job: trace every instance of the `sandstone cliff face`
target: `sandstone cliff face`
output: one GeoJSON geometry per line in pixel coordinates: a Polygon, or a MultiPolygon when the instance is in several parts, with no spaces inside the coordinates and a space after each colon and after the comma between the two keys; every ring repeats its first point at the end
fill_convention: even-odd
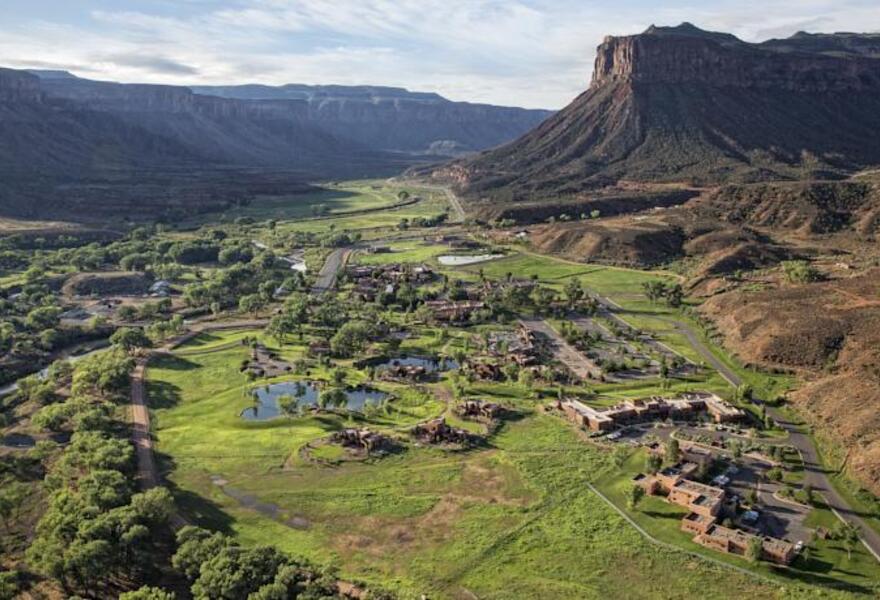
{"type": "Polygon", "coordinates": [[[532,200],[563,195],[588,194],[623,181],[684,183],[698,186],[783,180],[838,179],[880,163],[880,61],[874,50],[880,41],[878,36],[852,34],[812,37],[801,35],[789,41],[772,40],[761,44],[744,43],[732,35],[702,31],[688,24],[671,28],[651,28],[641,35],[607,38],[598,49],[591,86],[568,106],[513,143],[434,171],[439,179],[453,176],[463,194],[499,202],[532,200]]]}
{"type": "Polygon", "coordinates": [[[642,35],[607,38],[598,49],[592,85],[601,85],[613,82],[676,83],[693,82],[720,87],[769,88],[801,92],[853,91],[860,92],[880,90],[880,60],[864,57],[837,57],[820,54],[779,52],[744,43],[722,43],[714,39],[685,35],[642,35]]]}
{"type": "Polygon", "coordinates": [[[191,88],[199,94],[244,100],[261,106],[271,102],[299,101],[306,107],[307,118],[329,132],[367,146],[396,151],[437,153],[444,150],[454,153],[471,152],[493,147],[516,138],[536,126],[553,113],[546,111],[449,101],[438,94],[413,92],[404,89],[372,86],[311,86],[292,84],[278,87],[253,85],[235,86],[198,86],[191,88]]]}
{"type": "Polygon", "coordinates": [[[92,81],[75,78],[56,78],[42,80],[42,88],[51,96],[76,102],[93,110],[129,112],[163,112],[177,114],[186,113],[225,118],[263,118],[278,117],[303,119],[308,115],[306,103],[294,101],[282,102],[249,103],[219,97],[197,94],[187,87],[177,86],[137,84],[123,84],[92,81]]]}

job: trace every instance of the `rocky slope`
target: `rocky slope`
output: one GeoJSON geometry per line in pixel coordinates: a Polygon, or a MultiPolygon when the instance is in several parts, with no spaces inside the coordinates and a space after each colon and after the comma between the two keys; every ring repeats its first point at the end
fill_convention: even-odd
{"type": "Polygon", "coordinates": [[[880,147],[874,142],[880,134],[880,61],[876,52],[877,36],[823,36],[819,39],[798,35],[790,40],[748,44],[730,35],[706,32],[687,24],[671,28],[651,28],[641,35],[607,38],[598,49],[592,81],[587,91],[536,129],[508,145],[432,170],[434,177],[456,183],[466,195],[504,201],[544,195],[577,194],[626,181],[680,181],[704,185],[731,182],[839,178],[859,168],[880,163],[880,147]]]}
{"type": "Polygon", "coordinates": [[[493,145],[517,136],[547,114],[543,112],[453,103],[431,94],[412,94],[406,91],[365,93],[359,89],[333,88],[335,95],[318,98],[314,93],[252,99],[203,94],[181,86],[122,84],[81,79],[64,72],[0,70],[0,171],[5,185],[0,189],[0,214],[30,218],[99,219],[109,215],[155,218],[166,214],[219,209],[258,193],[289,193],[303,187],[303,182],[319,179],[390,176],[435,154],[448,156],[493,145]]]}
{"type": "Polygon", "coordinates": [[[296,101],[302,104],[309,121],[320,125],[324,130],[367,146],[403,152],[452,155],[472,152],[496,146],[514,139],[536,126],[553,113],[543,110],[534,110],[450,101],[436,94],[412,92],[405,89],[375,86],[313,86],[290,84],[278,87],[255,85],[231,86],[193,86],[193,90],[200,94],[262,102],[272,100],[296,101]]]}
{"type": "Polygon", "coordinates": [[[877,283],[880,272],[875,268],[860,275],[806,285],[784,285],[758,292],[734,291],[710,298],[701,310],[718,325],[728,346],[747,362],[768,367],[794,369],[806,382],[791,396],[817,427],[818,431],[847,450],[847,468],[876,494],[880,495],[880,370],[880,304],[877,294],[877,283]]]}

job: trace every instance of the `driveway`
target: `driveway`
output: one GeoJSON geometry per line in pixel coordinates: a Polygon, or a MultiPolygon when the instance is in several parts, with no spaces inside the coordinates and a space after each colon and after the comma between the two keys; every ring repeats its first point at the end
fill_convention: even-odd
{"type": "MultiPolygon", "coordinates": [[[[809,437],[801,432],[797,424],[793,423],[777,408],[767,405],[767,413],[790,434],[787,443],[799,450],[804,463],[804,483],[812,486],[814,490],[822,495],[831,509],[841,518],[857,526],[860,530],[863,543],[880,563],[880,534],[866,523],[859,513],[852,509],[846,501],[833,487],[819,459],[818,452],[809,437]]],[[[741,386],[744,380],[718,359],[703,342],[700,335],[684,322],[668,319],[708,364],[714,368],[734,387],[741,386]]]]}

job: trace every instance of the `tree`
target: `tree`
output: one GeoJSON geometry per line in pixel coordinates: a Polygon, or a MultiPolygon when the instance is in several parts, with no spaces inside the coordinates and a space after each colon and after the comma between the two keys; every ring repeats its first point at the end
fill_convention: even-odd
{"type": "Polygon", "coordinates": [[[152,343],[149,338],[141,328],[121,327],[111,335],[110,340],[111,344],[120,348],[129,353],[133,352],[139,349],[151,347],[152,343]]]}
{"type": "Polygon", "coordinates": [[[736,388],[735,395],[735,400],[738,402],[749,402],[753,400],[754,394],[754,390],[750,384],[741,384],[736,388]]]}
{"type": "Polygon", "coordinates": [[[749,539],[745,552],[745,557],[749,562],[756,563],[760,560],[763,552],[763,541],[760,537],[754,536],[749,539]]]}
{"type": "Polygon", "coordinates": [[[630,488],[627,497],[627,505],[630,510],[636,510],[641,501],[645,495],[645,491],[640,485],[633,484],[630,488]]]}
{"type": "Polygon", "coordinates": [[[658,472],[662,465],[662,461],[661,457],[657,454],[653,453],[649,453],[646,459],[646,468],[649,472],[653,474],[658,472]]]}
{"type": "Polygon", "coordinates": [[[821,279],[821,275],[818,270],[805,260],[794,260],[792,261],[783,261],[782,266],[785,277],[791,283],[809,283],[817,281],[821,279]]]}
{"type": "Polygon", "coordinates": [[[252,313],[250,314],[256,319],[258,312],[264,307],[264,299],[258,294],[248,294],[243,296],[239,300],[239,309],[243,312],[252,313]]]}
{"type": "Polygon", "coordinates": [[[157,587],[144,586],[135,591],[122,593],[119,597],[119,600],[176,600],[176,595],[157,587]]]}
{"type": "Polygon", "coordinates": [[[746,500],[750,506],[754,507],[758,502],[758,494],[756,488],[749,488],[746,494],[746,500]]]}
{"type": "Polygon", "coordinates": [[[650,280],[642,283],[642,287],[645,295],[651,302],[655,302],[666,295],[666,285],[663,281],[657,280],[650,280]]]}
{"type": "Polygon", "coordinates": [[[665,459],[668,463],[673,464],[678,462],[680,455],[680,446],[678,441],[675,437],[670,437],[666,444],[665,451],[665,459]]]}
{"type": "Polygon", "coordinates": [[[59,319],[61,312],[60,308],[53,306],[44,306],[31,310],[28,314],[25,320],[26,325],[30,328],[36,331],[40,331],[46,329],[55,328],[59,323],[59,319]]]}
{"type": "Polygon", "coordinates": [[[214,556],[218,555],[221,550],[229,545],[230,541],[220,533],[214,533],[195,526],[185,526],[177,532],[176,537],[178,548],[172,559],[172,566],[193,581],[199,576],[202,564],[214,556]]]}
{"type": "Polygon", "coordinates": [[[580,280],[575,277],[571,277],[564,287],[563,292],[567,299],[570,308],[573,308],[584,298],[585,292],[582,287],[580,280]]]}
{"type": "Polygon", "coordinates": [[[802,487],[807,504],[813,505],[815,500],[814,495],[814,491],[813,486],[809,483],[807,483],[802,487]]]}
{"type": "Polygon", "coordinates": [[[280,566],[286,562],[286,558],[277,549],[266,546],[259,546],[248,550],[234,546],[226,546],[216,555],[202,563],[199,576],[191,589],[195,598],[237,599],[245,598],[265,585],[273,581],[280,566]]]}
{"type": "Polygon", "coordinates": [[[684,293],[681,284],[675,284],[666,289],[665,297],[667,304],[672,307],[680,307],[683,301],[684,293]]]}
{"type": "Polygon", "coordinates": [[[765,476],[768,480],[777,482],[782,481],[783,477],[783,473],[781,468],[777,467],[773,467],[765,472],[765,476]]]}
{"type": "Polygon", "coordinates": [[[341,326],[334,336],[330,340],[331,349],[335,355],[343,358],[350,357],[363,350],[370,338],[372,333],[372,329],[369,324],[363,321],[349,321],[341,326]]]}
{"type": "Polygon", "coordinates": [[[507,381],[512,382],[518,381],[517,380],[520,368],[515,362],[509,362],[504,364],[502,368],[502,372],[503,372],[507,381]]]}
{"type": "Polygon", "coordinates": [[[519,371],[518,381],[520,385],[527,390],[531,390],[534,383],[534,375],[532,371],[528,369],[524,369],[519,371]]]}
{"type": "Polygon", "coordinates": [[[293,417],[298,413],[299,405],[298,399],[294,396],[285,394],[278,397],[277,403],[282,412],[289,417],[293,417]]]}
{"type": "Polygon", "coordinates": [[[842,522],[835,528],[835,537],[841,540],[847,552],[848,559],[852,559],[852,550],[856,547],[860,540],[860,530],[858,526],[850,522],[842,522]]]}
{"type": "Polygon", "coordinates": [[[333,383],[337,386],[341,386],[344,384],[346,377],[346,370],[342,368],[338,368],[333,370],[331,375],[333,383]]]}

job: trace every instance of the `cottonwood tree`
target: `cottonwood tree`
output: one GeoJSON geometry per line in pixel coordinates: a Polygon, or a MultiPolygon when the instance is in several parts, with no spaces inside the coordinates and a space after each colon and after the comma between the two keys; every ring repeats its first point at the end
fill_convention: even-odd
{"type": "Polygon", "coordinates": [[[635,484],[631,486],[627,495],[627,505],[630,510],[636,510],[641,501],[645,495],[645,490],[640,486],[635,484]]]}
{"type": "Polygon", "coordinates": [[[110,337],[110,343],[130,353],[140,349],[152,346],[152,342],[142,329],[134,327],[121,327],[114,332],[110,337]]]}
{"type": "Polygon", "coordinates": [[[761,558],[763,550],[763,540],[759,537],[753,537],[749,539],[745,552],[745,556],[748,561],[756,564],[761,558]]]}

